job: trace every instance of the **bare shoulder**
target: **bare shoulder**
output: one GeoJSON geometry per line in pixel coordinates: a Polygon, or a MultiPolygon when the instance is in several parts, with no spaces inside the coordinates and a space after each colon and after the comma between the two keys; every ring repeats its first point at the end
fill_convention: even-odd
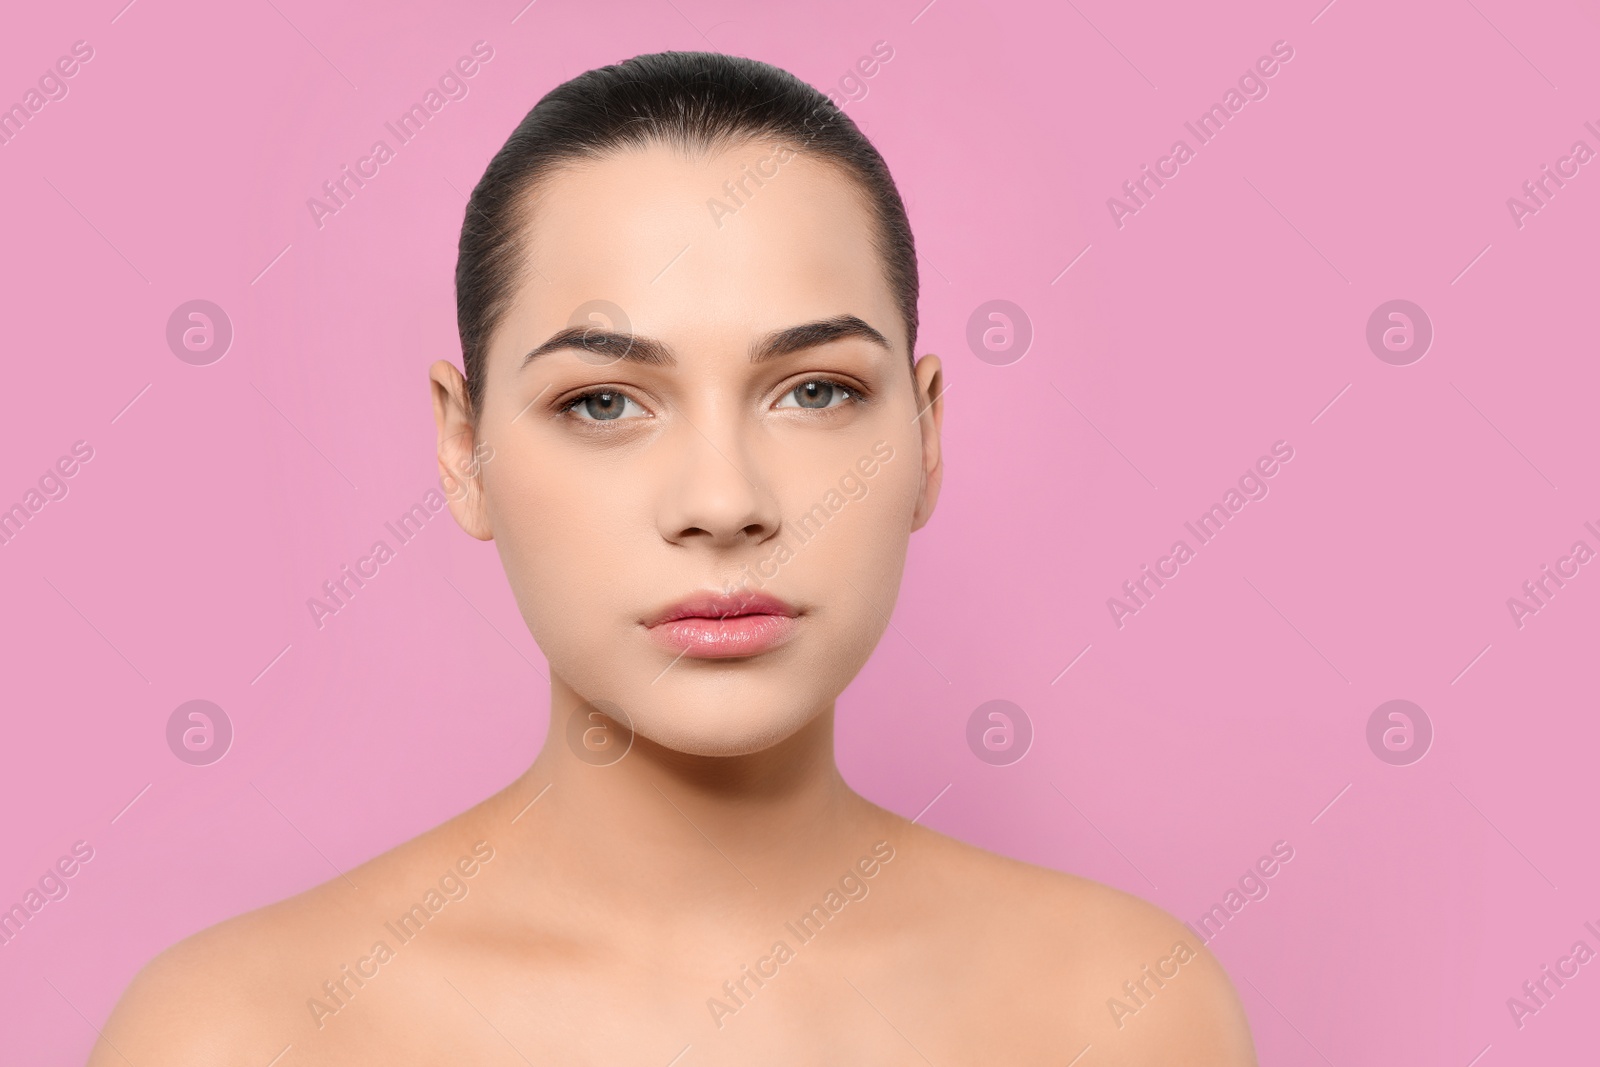
{"type": "Polygon", "coordinates": [[[459,893],[463,896],[493,848],[473,845],[473,812],[468,812],[302,893],[211,926],[166,949],[141,969],[124,991],[89,1059],[89,1067],[122,1067],[127,1063],[159,1063],[175,1067],[240,1062],[266,1063],[323,1029],[322,1013],[335,1014],[362,981],[351,972],[372,973],[397,950],[410,924],[422,925],[459,893]]]}
{"type": "Polygon", "coordinates": [[[1065,1063],[1089,1045],[1115,1062],[1135,1067],[1180,1062],[1196,1067],[1255,1067],[1256,1060],[1247,1020],[1234,986],[1218,960],[1189,928],[1155,904],[1101,883],[1000,856],[930,830],[906,824],[904,852],[923,870],[931,900],[946,909],[972,974],[990,974],[1009,989],[1009,1009],[1050,1022],[1042,1030],[1073,1046],[1050,1050],[1065,1063]],[[1020,994],[1015,977],[1029,975],[1020,994]]]}
{"type": "Polygon", "coordinates": [[[124,991],[91,1054],[88,1067],[118,1067],[125,1063],[155,1062],[179,1066],[232,1062],[271,1043],[273,1029],[283,1029],[271,1006],[273,987],[290,987],[300,946],[310,942],[307,919],[318,912],[318,889],[298,897],[219,923],[166,949],[144,966],[124,991]]]}

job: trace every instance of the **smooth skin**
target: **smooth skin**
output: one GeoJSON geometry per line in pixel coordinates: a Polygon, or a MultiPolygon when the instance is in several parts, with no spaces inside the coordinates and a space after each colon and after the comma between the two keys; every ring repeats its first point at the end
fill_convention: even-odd
{"type": "Polygon", "coordinates": [[[1240,1001],[1218,961],[1173,917],[1125,892],[972,848],[869,803],[840,777],[832,751],[835,701],[875,648],[895,604],[911,533],[930,520],[940,491],[944,375],[937,355],[909,363],[905,332],[872,241],[872,218],[851,180],[823,161],[796,152],[777,165],[772,145],[742,143],[698,155],[653,145],[564,170],[535,193],[522,280],[488,351],[483,409],[471,413],[461,371],[442,360],[430,370],[441,474],[474,471],[450,505],[464,531],[496,544],[525,621],[550,663],[552,715],[545,745],[524,775],[471,810],[320,887],[205,930],[160,954],[127,989],[89,1060],[94,1067],[343,1064],[1047,1064],[1254,1067],[1254,1051],[1240,1001]],[[761,655],[729,659],[677,658],[648,639],[642,619],[693,592],[736,589],[760,564],[763,590],[800,609],[794,639],[761,655]],[[571,347],[524,357],[574,323],[646,339],[655,364],[571,347]],[[751,353],[782,330],[855,317],[885,340],[849,333],[752,363],[751,353]],[[731,213],[723,184],[760,164],[768,179],[731,213]],[[801,545],[796,526],[820,502],[829,518],[801,545]],[[426,925],[402,942],[394,924],[416,905],[426,925]],[[592,712],[587,700],[621,708],[634,734],[592,712]],[[791,926],[816,906],[821,932],[803,940],[791,926]]]}

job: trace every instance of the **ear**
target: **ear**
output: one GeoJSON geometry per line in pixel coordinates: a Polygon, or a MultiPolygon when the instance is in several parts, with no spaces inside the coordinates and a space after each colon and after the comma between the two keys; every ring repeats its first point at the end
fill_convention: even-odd
{"type": "Polygon", "coordinates": [[[916,365],[914,374],[918,408],[921,413],[918,422],[922,447],[921,484],[911,530],[920,529],[930,518],[937,502],[942,482],[942,459],[941,440],[944,385],[941,362],[938,356],[930,354],[924,356],[916,365]]]}
{"type": "Polygon", "coordinates": [[[477,429],[471,417],[466,382],[461,372],[449,361],[439,360],[432,364],[429,374],[433,408],[437,429],[437,455],[440,484],[446,495],[452,515],[468,534],[481,540],[491,540],[493,536],[484,495],[481,465],[493,458],[492,444],[477,441],[477,429]]]}

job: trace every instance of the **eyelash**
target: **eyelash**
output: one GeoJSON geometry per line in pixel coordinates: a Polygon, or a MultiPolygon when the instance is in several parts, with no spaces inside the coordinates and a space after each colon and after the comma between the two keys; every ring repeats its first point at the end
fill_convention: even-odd
{"type": "MultiPolygon", "coordinates": [[[[819,383],[830,385],[844,393],[852,404],[865,403],[869,398],[868,390],[832,379],[819,377],[803,380],[780,396],[779,400],[793,395],[795,391],[808,384],[819,383]]],[[[591,390],[573,397],[558,406],[557,415],[568,416],[578,406],[590,398],[606,394],[618,395],[636,404],[637,400],[621,389],[606,388],[591,390]]],[[[591,424],[627,421],[620,416],[614,420],[582,419],[574,417],[575,421],[591,424]]],[[[827,411],[837,410],[835,405],[824,408],[804,408],[798,405],[793,406],[798,410],[827,411]]]]}

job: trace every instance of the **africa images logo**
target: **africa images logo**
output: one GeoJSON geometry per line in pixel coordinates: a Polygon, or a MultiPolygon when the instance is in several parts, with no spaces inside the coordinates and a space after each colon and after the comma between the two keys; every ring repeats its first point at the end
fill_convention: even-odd
{"type": "Polygon", "coordinates": [[[449,102],[464,100],[470,91],[469,83],[494,56],[494,49],[484,40],[473,43],[470,56],[462,56],[437,79],[436,87],[431,85],[422,96],[392,122],[385,122],[384,127],[395,142],[394,147],[381,137],[371,145],[368,154],[357,159],[353,171],[350,165],[343,165],[334,178],[324,182],[322,195],[308,198],[306,204],[317,230],[324,229],[326,217],[338,214],[366,184],[381,173],[381,168],[396,158],[397,148],[410,143],[449,102]]]}
{"type": "Polygon", "coordinates": [[[1126,624],[1126,618],[1137,614],[1149,605],[1156,592],[1179,574],[1182,567],[1196,557],[1197,551],[1220,534],[1227,523],[1240,513],[1249,501],[1265,500],[1271,490],[1267,480],[1273,477],[1295,456],[1293,447],[1286,440],[1279,440],[1272,446],[1271,455],[1263,455],[1239,477],[1236,487],[1229,487],[1221,498],[1192,522],[1186,521],[1183,526],[1196,540],[1194,547],[1181,537],[1173,543],[1168,554],[1157,558],[1153,571],[1149,564],[1143,564],[1140,576],[1123,582],[1124,599],[1114,596],[1107,599],[1106,604],[1112,620],[1120,631],[1126,624]]]}
{"type": "MultiPolygon", "coordinates": [[[[1193,122],[1184,121],[1183,126],[1196,139],[1196,146],[1204,146],[1220,134],[1224,128],[1249,102],[1265,99],[1269,92],[1268,80],[1280,72],[1281,66],[1294,58],[1294,50],[1285,39],[1273,43],[1270,56],[1263,55],[1237,79],[1237,87],[1229,87],[1219,102],[1215,102],[1193,122]]],[[[1147,206],[1157,190],[1179,175],[1181,168],[1195,158],[1198,150],[1181,137],[1173,142],[1168,154],[1157,159],[1153,171],[1149,164],[1142,165],[1142,175],[1122,183],[1126,200],[1113,196],[1106,201],[1111,220],[1119,230],[1124,228],[1126,217],[1134,215],[1147,206]]]]}

